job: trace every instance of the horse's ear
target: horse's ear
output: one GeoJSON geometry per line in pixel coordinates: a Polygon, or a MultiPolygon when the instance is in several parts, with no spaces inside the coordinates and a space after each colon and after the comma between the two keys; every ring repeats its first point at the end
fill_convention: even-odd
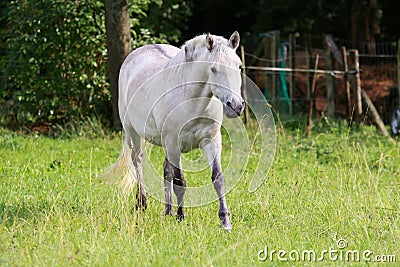
{"type": "Polygon", "coordinates": [[[212,36],[208,33],[207,32],[206,39],[206,44],[207,48],[211,53],[211,51],[213,47],[213,40],[212,36]]]}
{"type": "Polygon", "coordinates": [[[183,48],[184,52],[184,56],[185,62],[191,62],[192,60],[192,55],[190,53],[188,45],[184,45],[183,48]]]}
{"type": "Polygon", "coordinates": [[[228,45],[232,48],[236,50],[238,48],[240,41],[240,37],[238,32],[236,30],[231,36],[228,42],[228,45]]]}

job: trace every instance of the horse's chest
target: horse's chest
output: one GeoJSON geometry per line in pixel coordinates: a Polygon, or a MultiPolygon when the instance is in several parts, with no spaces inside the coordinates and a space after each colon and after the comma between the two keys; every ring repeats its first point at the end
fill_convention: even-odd
{"type": "Polygon", "coordinates": [[[178,143],[180,151],[184,153],[189,151],[193,149],[199,148],[201,141],[205,139],[210,139],[214,138],[218,131],[220,131],[220,127],[218,123],[212,122],[207,123],[199,120],[199,122],[194,122],[187,126],[182,128],[178,136],[178,143]]]}

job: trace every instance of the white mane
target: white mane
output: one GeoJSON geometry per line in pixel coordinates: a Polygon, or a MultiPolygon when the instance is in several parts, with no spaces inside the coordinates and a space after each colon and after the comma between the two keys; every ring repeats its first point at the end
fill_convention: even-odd
{"type": "Polygon", "coordinates": [[[233,49],[228,46],[228,40],[223,37],[215,35],[209,35],[213,41],[213,48],[210,50],[207,49],[206,34],[203,34],[187,41],[181,46],[180,50],[174,58],[168,63],[166,67],[170,67],[175,65],[189,62],[198,61],[200,56],[204,53],[209,53],[209,61],[214,62],[219,62],[222,55],[227,53],[227,49],[233,49]]]}

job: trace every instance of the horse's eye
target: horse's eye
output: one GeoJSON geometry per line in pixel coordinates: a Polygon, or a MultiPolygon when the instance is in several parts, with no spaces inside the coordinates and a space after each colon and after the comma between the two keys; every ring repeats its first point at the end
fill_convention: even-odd
{"type": "Polygon", "coordinates": [[[216,73],[217,71],[215,67],[212,67],[211,70],[213,73],[216,73]]]}

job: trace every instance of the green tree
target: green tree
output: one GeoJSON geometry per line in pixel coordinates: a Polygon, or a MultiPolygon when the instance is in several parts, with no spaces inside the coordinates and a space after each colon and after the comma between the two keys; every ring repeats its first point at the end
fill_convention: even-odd
{"type": "MultiPolygon", "coordinates": [[[[106,43],[105,6],[103,0],[82,0],[70,1],[48,0],[18,0],[10,1],[2,0],[0,4],[2,8],[0,15],[0,77],[0,123],[18,127],[24,125],[50,123],[64,123],[84,119],[88,116],[98,116],[108,121],[111,116],[111,93],[107,76],[108,53],[106,43]]],[[[138,0],[125,2],[129,3],[130,27],[133,48],[149,43],[177,40],[180,34],[179,26],[184,26],[186,12],[170,12],[171,16],[164,16],[165,11],[176,6],[176,0],[138,0]],[[162,21],[164,27],[159,27],[151,21],[162,21]],[[170,31],[175,27],[179,27],[174,32],[170,31]]]]}
{"type": "MultiPolygon", "coordinates": [[[[171,43],[179,44],[182,32],[188,29],[187,20],[192,14],[192,9],[193,5],[190,1],[174,0],[165,0],[161,3],[155,2],[148,6],[148,11],[139,18],[141,22],[140,27],[151,30],[152,31],[147,33],[153,36],[157,36],[163,40],[166,40],[171,43]]],[[[142,36],[146,36],[146,34],[142,34],[142,36]]]]}
{"type": "Polygon", "coordinates": [[[105,0],[106,27],[107,35],[107,46],[109,59],[108,63],[110,87],[112,108],[112,124],[114,128],[121,128],[121,123],[119,118],[118,105],[118,94],[119,96],[118,84],[119,70],[125,58],[127,57],[131,50],[130,18],[129,13],[129,0],[105,0]]]}
{"type": "Polygon", "coordinates": [[[43,0],[39,1],[17,0],[9,3],[7,7],[7,23],[6,28],[2,30],[2,36],[5,36],[5,52],[2,58],[5,79],[2,80],[1,95],[3,100],[1,104],[1,116],[3,123],[18,125],[51,122],[61,123],[72,120],[77,120],[95,113],[102,113],[110,97],[104,72],[107,55],[104,39],[104,18],[102,1],[90,1],[82,0],[78,2],[72,1],[43,0]]]}

